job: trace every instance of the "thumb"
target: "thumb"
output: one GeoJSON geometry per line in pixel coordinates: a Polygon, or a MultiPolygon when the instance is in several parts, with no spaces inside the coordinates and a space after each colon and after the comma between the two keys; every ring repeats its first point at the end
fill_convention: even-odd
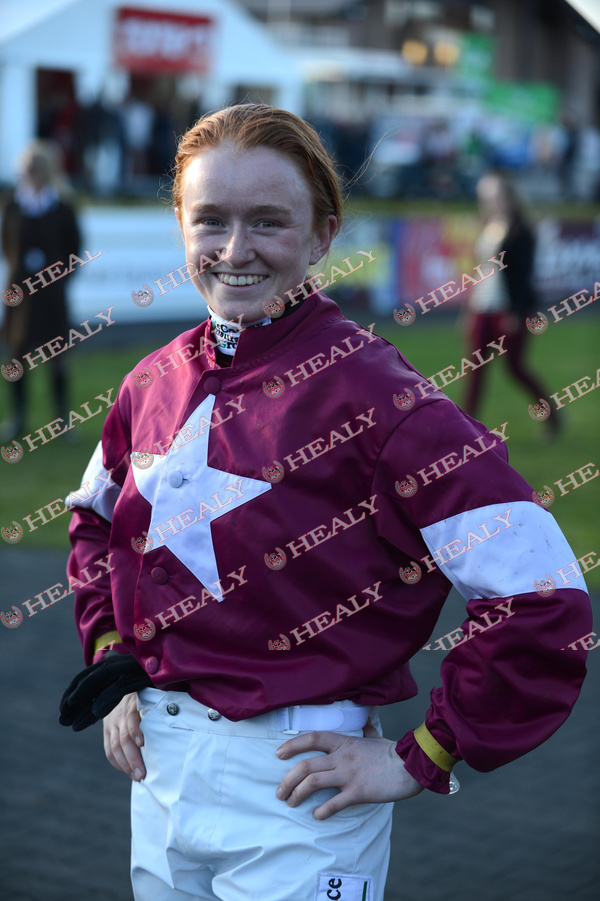
{"type": "Polygon", "coordinates": [[[368,738],[375,738],[380,739],[382,737],[376,728],[374,727],[369,719],[366,724],[363,728],[363,737],[368,738]]]}

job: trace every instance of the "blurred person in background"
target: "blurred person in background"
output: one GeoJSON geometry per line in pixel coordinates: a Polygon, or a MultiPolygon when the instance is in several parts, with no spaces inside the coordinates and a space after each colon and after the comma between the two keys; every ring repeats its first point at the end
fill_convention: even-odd
{"type": "Polygon", "coordinates": [[[107,196],[118,193],[122,185],[125,151],[125,141],[121,119],[112,104],[99,97],[80,109],[75,131],[77,152],[77,169],[82,178],[84,188],[99,196],[107,196]]]}
{"type": "Polygon", "coordinates": [[[567,109],[562,118],[563,134],[563,144],[558,171],[563,197],[568,200],[575,197],[575,169],[579,148],[580,132],[575,115],[567,109]]]}
{"type": "Polygon", "coordinates": [[[149,156],[149,168],[151,174],[162,175],[170,169],[177,149],[176,129],[169,103],[164,100],[159,100],[155,105],[154,110],[155,114],[149,156]]]}
{"type": "MultiPolygon", "coordinates": [[[[477,197],[484,226],[475,246],[476,260],[481,261],[504,254],[501,261],[506,268],[500,270],[495,277],[484,279],[474,286],[468,297],[465,331],[469,354],[504,335],[506,352],[504,358],[511,376],[524,386],[535,402],[542,398],[548,401],[549,396],[539,380],[525,367],[524,355],[528,333],[527,318],[535,311],[537,301],[532,282],[535,251],[535,236],[532,226],[527,222],[518,199],[511,185],[501,173],[489,172],[480,179],[477,186],[477,197]]],[[[463,408],[470,416],[475,416],[480,405],[485,367],[480,367],[469,374],[466,379],[463,408]]],[[[548,424],[551,434],[555,434],[558,426],[556,411],[552,411],[548,424]]]]}
{"type": "Polygon", "coordinates": [[[141,98],[130,95],[120,108],[119,112],[122,124],[125,146],[125,183],[129,182],[137,176],[147,175],[149,168],[149,154],[152,141],[155,122],[155,112],[151,105],[141,98]]]}
{"type": "Polygon", "coordinates": [[[456,154],[456,145],[447,122],[441,120],[431,124],[424,134],[422,146],[423,161],[426,169],[428,185],[430,196],[443,198],[456,195],[458,191],[455,168],[456,154]]]}
{"type": "MultiPolygon", "coordinates": [[[[67,311],[66,290],[68,275],[51,280],[42,270],[60,261],[68,267],[70,254],[79,254],[80,234],[74,208],[68,200],[68,189],[63,172],[60,147],[51,141],[36,139],[27,146],[21,160],[21,174],[15,189],[9,196],[3,211],[1,237],[2,251],[7,263],[7,290],[12,292],[15,284],[24,292],[21,300],[15,304],[6,303],[2,337],[10,357],[19,359],[58,336],[67,335],[69,328],[67,311]],[[29,278],[30,286],[24,283],[29,278]]],[[[26,430],[26,392],[28,377],[26,370],[22,377],[10,384],[12,415],[0,425],[3,440],[14,437],[26,430]]],[[[63,356],[57,355],[48,361],[47,370],[50,374],[53,404],[56,418],[68,418],[67,377],[63,356]]]]}

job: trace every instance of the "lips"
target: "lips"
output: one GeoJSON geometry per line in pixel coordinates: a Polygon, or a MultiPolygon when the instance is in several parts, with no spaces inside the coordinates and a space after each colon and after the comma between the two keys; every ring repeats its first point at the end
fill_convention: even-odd
{"type": "Polygon", "coordinates": [[[244,286],[258,284],[266,279],[267,275],[260,275],[250,274],[237,276],[226,273],[219,273],[221,272],[215,274],[221,283],[232,286],[244,286]]]}

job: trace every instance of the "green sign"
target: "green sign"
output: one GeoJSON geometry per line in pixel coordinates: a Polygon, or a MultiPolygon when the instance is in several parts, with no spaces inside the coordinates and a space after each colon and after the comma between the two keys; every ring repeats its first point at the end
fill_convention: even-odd
{"type": "Polygon", "coordinates": [[[463,32],[460,36],[459,44],[460,52],[456,68],[457,74],[473,82],[486,86],[492,79],[495,42],[491,36],[473,32],[463,32]]]}
{"type": "Polygon", "coordinates": [[[559,92],[554,86],[544,83],[501,81],[492,81],[486,93],[485,102],[488,109],[492,112],[515,118],[532,125],[556,121],[559,105],[559,92]]]}

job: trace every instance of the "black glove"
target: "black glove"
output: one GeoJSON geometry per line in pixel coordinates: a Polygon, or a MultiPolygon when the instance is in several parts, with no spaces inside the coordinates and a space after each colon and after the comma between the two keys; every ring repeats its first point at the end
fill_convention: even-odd
{"type": "Polygon", "coordinates": [[[81,731],[107,715],[120,701],[126,694],[148,687],[154,687],[152,680],[132,655],[109,651],[102,660],[88,667],[79,673],[68,686],[61,699],[59,723],[65,726],[72,725],[73,731],[81,731]]]}

